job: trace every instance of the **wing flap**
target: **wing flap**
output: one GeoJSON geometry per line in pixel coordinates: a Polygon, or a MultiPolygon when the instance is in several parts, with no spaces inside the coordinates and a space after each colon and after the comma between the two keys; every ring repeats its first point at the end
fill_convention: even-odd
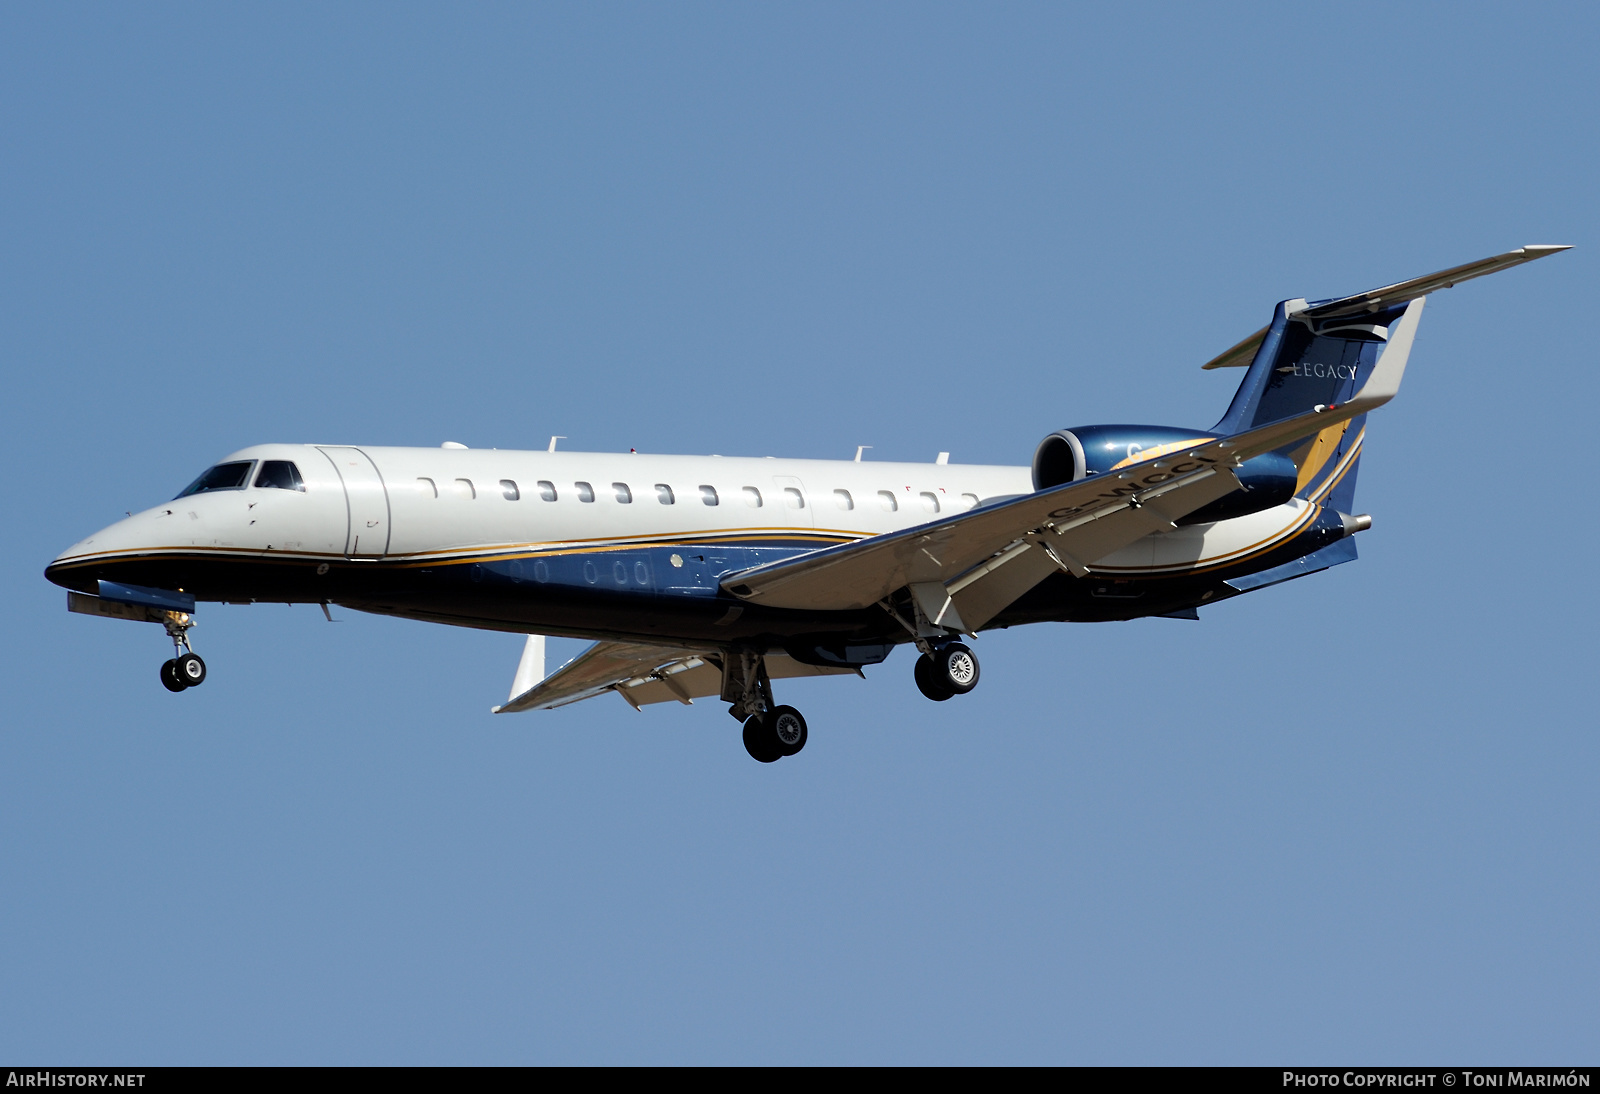
{"type": "Polygon", "coordinates": [[[1230,470],[1233,455],[1209,445],[1180,457],[1133,466],[1115,476],[1104,476],[1032,494],[1017,500],[955,516],[936,524],[847,544],[729,576],[723,586],[736,596],[778,607],[817,610],[854,610],[875,604],[900,588],[919,583],[950,583],[987,564],[1018,540],[1048,546],[1031,554],[1021,550],[952,595],[967,627],[978,627],[1058,566],[1087,573],[1087,564],[1154,531],[1171,528],[1173,520],[1239,488],[1230,470]]]}
{"type": "Polygon", "coordinates": [[[647,678],[659,671],[700,659],[699,651],[642,643],[620,642],[599,642],[585,650],[569,663],[501,706],[494,708],[494,713],[508,713],[551,708],[593,697],[623,682],[638,678],[647,678]]]}
{"type": "MultiPolygon", "coordinates": [[[[694,650],[628,642],[599,642],[546,678],[492,711],[497,714],[556,708],[615,691],[636,708],[662,702],[691,703],[694,699],[719,695],[722,683],[720,654],[707,650],[694,650]]],[[[778,651],[765,656],[769,679],[855,674],[855,669],[805,665],[778,651]]]]}

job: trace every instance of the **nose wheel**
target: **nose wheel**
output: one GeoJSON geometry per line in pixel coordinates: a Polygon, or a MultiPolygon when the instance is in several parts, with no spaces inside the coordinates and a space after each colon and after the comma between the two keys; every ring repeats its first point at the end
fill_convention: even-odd
{"type": "Polygon", "coordinates": [[[159,677],[165,689],[176,693],[201,684],[206,679],[207,671],[204,661],[193,652],[187,636],[188,632],[195,624],[187,614],[174,612],[169,614],[165,624],[166,630],[174,645],[175,656],[162,664],[159,677]]]}
{"type": "Polygon", "coordinates": [[[179,692],[203,683],[207,672],[205,664],[199,656],[191,652],[187,652],[175,658],[170,659],[161,666],[160,677],[163,684],[169,691],[179,692]]]}

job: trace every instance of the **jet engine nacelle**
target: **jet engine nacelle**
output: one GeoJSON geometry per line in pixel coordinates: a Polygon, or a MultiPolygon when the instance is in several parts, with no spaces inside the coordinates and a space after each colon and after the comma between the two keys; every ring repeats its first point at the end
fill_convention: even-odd
{"type": "MultiPolygon", "coordinates": [[[[1036,450],[1032,467],[1034,489],[1045,489],[1095,475],[1103,475],[1148,460],[1179,453],[1215,438],[1212,434],[1185,428],[1139,425],[1094,425],[1060,430],[1045,437],[1036,450]]],[[[1277,453],[1265,453],[1242,463],[1235,471],[1243,487],[1178,520],[1179,525],[1206,523],[1255,513],[1287,502],[1295,494],[1298,472],[1294,462],[1277,453]]]]}

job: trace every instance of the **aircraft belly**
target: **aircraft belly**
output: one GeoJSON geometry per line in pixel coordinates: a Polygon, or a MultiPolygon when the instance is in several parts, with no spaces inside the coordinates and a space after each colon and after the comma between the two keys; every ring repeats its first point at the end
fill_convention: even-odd
{"type": "Polygon", "coordinates": [[[895,636],[899,626],[881,611],[813,613],[764,609],[706,598],[656,599],[647,611],[629,597],[553,596],[534,598],[417,597],[407,596],[340,598],[337,603],[356,610],[494,630],[605,640],[639,640],[698,645],[711,649],[750,639],[781,640],[799,635],[842,635],[865,641],[895,636]]]}

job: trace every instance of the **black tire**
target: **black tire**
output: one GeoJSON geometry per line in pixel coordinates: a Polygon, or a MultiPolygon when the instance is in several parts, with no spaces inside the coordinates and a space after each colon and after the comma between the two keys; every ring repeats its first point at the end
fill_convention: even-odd
{"type": "Polygon", "coordinates": [[[170,659],[162,664],[160,671],[161,682],[166,689],[174,693],[184,691],[187,685],[177,676],[175,659],[170,659]]]}
{"type": "Polygon", "coordinates": [[[770,730],[765,715],[752,715],[744,724],[743,735],[744,745],[750,756],[759,762],[766,763],[774,762],[783,756],[777,740],[770,730]]]}
{"type": "Polygon", "coordinates": [[[954,692],[941,686],[932,659],[926,655],[919,655],[914,667],[914,678],[918,688],[926,698],[938,702],[946,701],[952,697],[954,692]]]}
{"type": "Polygon", "coordinates": [[[187,653],[180,656],[173,661],[175,676],[187,687],[196,687],[203,683],[206,677],[206,667],[202,659],[192,653],[187,653]]]}
{"type": "Polygon", "coordinates": [[[793,756],[802,750],[808,740],[808,730],[805,720],[798,710],[790,706],[778,706],[766,715],[766,721],[769,731],[783,756],[793,756]]]}
{"type": "Polygon", "coordinates": [[[957,695],[969,693],[977,686],[979,679],[979,664],[971,649],[960,643],[951,643],[935,651],[933,665],[938,683],[944,688],[957,695]]]}

